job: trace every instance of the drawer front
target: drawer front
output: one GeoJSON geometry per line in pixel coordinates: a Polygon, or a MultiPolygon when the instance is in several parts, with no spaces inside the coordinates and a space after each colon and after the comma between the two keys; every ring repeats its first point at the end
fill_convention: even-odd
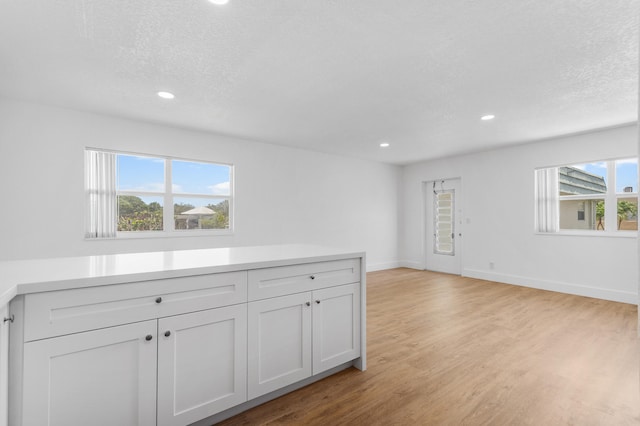
{"type": "Polygon", "coordinates": [[[250,301],[274,297],[344,284],[360,282],[360,258],[343,260],[311,263],[288,266],[250,270],[248,277],[249,285],[248,292],[250,301]]]}
{"type": "Polygon", "coordinates": [[[30,294],[25,296],[25,342],[50,337],[179,314],[240,303],[247,302],[247,271],[193,276],[123,284],[30,294]]]}

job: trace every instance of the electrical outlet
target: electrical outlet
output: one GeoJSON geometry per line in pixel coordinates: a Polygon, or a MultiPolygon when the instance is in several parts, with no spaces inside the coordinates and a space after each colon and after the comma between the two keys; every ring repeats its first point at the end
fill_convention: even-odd
{"type": "Polygon", "coordinates": [[[489,262],[489,268],[490,270],[494,270],[495,269],[495,265],[494,262],[489,262]]]}

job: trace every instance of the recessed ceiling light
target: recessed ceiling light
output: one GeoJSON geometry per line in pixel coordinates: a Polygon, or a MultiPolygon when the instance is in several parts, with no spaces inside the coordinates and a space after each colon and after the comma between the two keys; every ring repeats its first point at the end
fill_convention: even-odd
{"type": "Polygon", "coordinates": [[[481,117],[481,120],[486,121],[491,120],[495,118],[495,115],[488,114],[490,115],[485,115],[481,117]]]}
{"type": "Polygon", "coordinates": [[[175,97],[176,96],[172,93],[163,91],[156,92],[158,96],[164,99],[174,99],[175,97]]]}
{"type": "Polygon", "coordinates": [[[227,4],[229,0],[207,0],[211,3],[217,5],[223,5],[227,4]]]}
{"type": "Polygon", "coordinates": [[[385,142],[384,143],[380,143],[380,147],[385,148],[390,146],[390,144],[385,142]]]}

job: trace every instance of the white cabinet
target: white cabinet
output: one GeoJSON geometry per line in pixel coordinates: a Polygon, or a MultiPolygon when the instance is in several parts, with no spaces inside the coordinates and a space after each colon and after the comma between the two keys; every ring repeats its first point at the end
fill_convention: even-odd
{"type": "Polygon", "coordinates": [[[248,348],[249,352],[248,369],[248,395],[251,399],[309,377],[312,371],[311,358],[311,298],[310,293],[302,293],[258,301],[249,303],[248,348]]]}
{"type": "Polygon", "coordinates": [[[7,304],[0,306],[0,388],[0,426],[8,426],[8,376],[9,341],[9,329],[12,319],[10,318],[7,304]]]}
{"type": "MultiPolygon", "coordinates": [[[[152,261],[154,256],[124,255],[109,259],[123,268],[87,275],[79,270],[58,272],[51,282],[43,281],[12,298],[8,309],[0,307],[0,319],[16,317],[0,325],[0,426],[86,426],[179,426],[214,423],[255,405],[262,400],[299,388],[349,365],[366,369],[364,253],[333,254],[332,250],[294,246],[287,248],[274,247],[162,253],[162,265],[142,268],[147,272],[132,273],[142,258],[152,261]]],[[[32,267],[46,269],[59,262],[53,260],[32,267]]],[[[90,266],[104,258],[88,258],[90,266]]],[[[72,262],[87,266],[81,257],[72,262]]]]}
{"type": "Polygon", "coordinates": [[[24,362],[25,369],[24,387],[23,425],[79,426],[88,425],[156,425],[156,410],[158,426],[170,426],[187,425],[246,401],[246,304],[243,304],[108,328],[25,343],[24,362]]]}
{"type": "Polygon", "coordinates": [[[358,358],[360,354],[360,308],[359,283],[356,283],[256,301],[249,303],[248,346],[249,350],[248,371],[248,390],[250,399],[260,396],[358,358]]]}
{"type": "Polygon", "coordinates": [[[156,320],[137,323],[31,342],[24,345],[24,385],[23,426],[79,426],[86,425],[153,426],[156,421],[156,358],[157,350],[156,337],[157,331],[156,320]]]}
{"type": "Polygon", "coordinates": [[[360,284],[352,284],[313,291],[313,375],[354,359],[360,356],[360,284]]]}
{"type": "Polygon", "coordinates": [[[247,327],[247,304],[238,305],[159,319],[158,325],[158,426],[187,425],[239,404],[247,400],[246,381],[247,327]]]}
{"type": "Polygon", "coordinates": [[[68,426],[94,424],[117,425],[186,425],[246,401],[246,330],[247,271],[235,271],[137,282],[133,283],[27,294],[14,304],[16,308],[24,303],[22,319],[21,339],[24,343],[24,369],[22,398],[12,405],[19,406],[23,425],[61,425],[68,426]]]}
{"type": "Polygon", "coordinates": [[[25,319],[24,340],[28,341],[140,321],[246,302],[247,298],[247,271],[198,275],[115,285],[29,294],[25,296],[25,310],[28,314],[25,319]]]}
{"type": "Polygon", "coordinates": [[[317,289],[345,284],[360,282],[361,278],[361,267],[359,258],[330,261],[318,262],[251,270],[248,274],[248,291],[249,301],[251,301],[309,291],[317,289]]]}

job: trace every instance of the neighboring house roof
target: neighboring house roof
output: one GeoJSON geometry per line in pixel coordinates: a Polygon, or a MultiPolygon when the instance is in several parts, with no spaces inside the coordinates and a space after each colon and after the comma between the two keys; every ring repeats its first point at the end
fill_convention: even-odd
{"type": "Polygon", "coordinates": [[[604,194],[607,190],[606,183],[603,177],[585,171],[574,167],[565,166],[563,167],[559,167],[559,189],[560,195],[600,194],[604,194]]]}

